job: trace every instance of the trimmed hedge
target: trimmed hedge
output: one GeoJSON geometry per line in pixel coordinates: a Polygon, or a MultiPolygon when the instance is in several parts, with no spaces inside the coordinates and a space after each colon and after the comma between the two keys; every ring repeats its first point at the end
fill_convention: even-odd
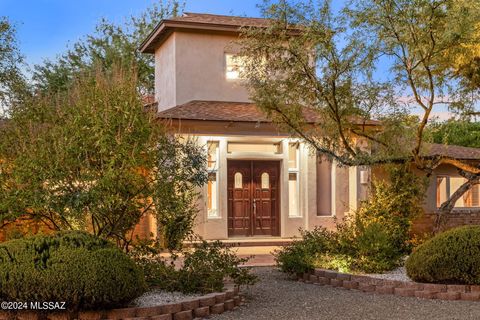
{"type": "Polygon", "coordinates": [[[30,238],[13,240],[0,244],[0,299],[7,301],[65,301],[69,310],[107,308],[122,306],[143,293],[145,289],[145,284],[143,274],[129,257],[117,248],[107,241],[82,232],[62,232],[49,236],[38,235],[30,238]]]}
{"type": "Polygon", "coordinates": [[[406,262],[406,270],[409,277],[413,280],[418,282],[439,283],[476,284],[480,284],[480,226],[465,226],[447,231],[432,238],[421,245],[412,253],[406,262]]]}

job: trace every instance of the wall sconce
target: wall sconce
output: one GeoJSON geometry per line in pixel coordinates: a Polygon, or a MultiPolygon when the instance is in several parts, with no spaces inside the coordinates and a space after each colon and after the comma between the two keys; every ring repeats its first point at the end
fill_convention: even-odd
{"type": "Polygon", "coordinates": [[[368,170],[360,170],[360,184],[365,185],[369,183],[369,174],[368,170]]]}

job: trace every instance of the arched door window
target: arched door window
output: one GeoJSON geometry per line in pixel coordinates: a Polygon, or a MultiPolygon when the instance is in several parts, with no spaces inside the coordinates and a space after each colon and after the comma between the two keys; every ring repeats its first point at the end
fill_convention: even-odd
{"type": "Polygon", "coordinates": [[[261,174],[261,188],[264,189],[268,189],[270,187],[269,174],[265,172],[261,174]]]}
{"type": "Polygon", "coordinates": [[[243,187],[243,177],[241,173],[240,172],[236,172],[234,176],[234,188],[238,189],[243,187]]]}

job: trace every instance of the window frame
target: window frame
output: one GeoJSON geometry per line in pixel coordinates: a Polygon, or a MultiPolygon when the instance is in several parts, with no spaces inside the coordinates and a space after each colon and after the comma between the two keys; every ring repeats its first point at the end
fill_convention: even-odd
{"type": "MultiPolygon", "coordinates": [[[[442,203],[439,204],[438,193],[439,182],[439,178],[445,178],[446,180],[446,196],[448,200],[451,196],[456,190],[452,192],[451,183],[451,178],[464,178],[460,176],[453,176],[453,177],[447,174],[440,174],[435,176],[435,206],[437,210],[441,207],[442,203]]],[[[476,209],[480,209],[480,200],[477,206],[458,206],[454,205],[453,210],[461,210],[476,209]]],[[[471,188],[468,192],[472,192],[473,188],[471,188]]],[[[480,189],[477,189],[479,193],[480,193],[480,189]]],[[[464,197],[467,193],[466,193],[462,196],[464,197]]]]}
{"type": "Polygon", "coordinates": [[[288,218],[303,218],[300,201],[301,198],[300,195],[300,142],[289,142],[287,150],[288,156],[288,160],[290,160],[290,149],[291,145],[297,145],[295,150],[296,154],[296,167],[290,168],[290,166],[288,163],[288,178],[289,196],[288,198],[289,204],[288,218]],[[296,175],[296,190],[297,204],[296,208],[297,212],[294,214],[291,213],[290,208],[290,174],[296,175]]]}
{"type": "Polygon", "coordinates": [[[245,79],[240,76],[240,75],[242,67],[240,63],[239,62],[236,66],[238,69],[238,76],[235,78],[231,78],[228,76],[229,72],[229,62],[228,64],[229,57],[233,58],[238,57],[236,58],[242,59],[242,57],[235,53],[231,52],[224,52],[224,67],[225,65],[224,71],[224,75],[226,80],[229,81],[241,81],[245,79]]]}
{"type": "MultiPolygon", "coordinates": [[[[221,218],[219,210],[219,203],[220,205],[219,196],[220,189],[219,186],[219,163],[220,149],[220,145],[219,141],[213,140],[209,140],[206,145],[207,151],[207,174],[210,175],[212,174],[215,175],[215,189],[211,191],[216,193],[215,202],[215,207],[216,208],[212,209],[208,207],[209,201],[210,201],[208,191],[208,184],[210,180],[207,181],[206,203],[207,213],[207,219],[217,219],[221,218]],[[215,153],[215,164],[213,167],[209,167],[208,162],[208,156],[210,152],[210,144],[216,144],[215,153]]],[[[212,204],[213,207],[213,201],[212,204]]]]}

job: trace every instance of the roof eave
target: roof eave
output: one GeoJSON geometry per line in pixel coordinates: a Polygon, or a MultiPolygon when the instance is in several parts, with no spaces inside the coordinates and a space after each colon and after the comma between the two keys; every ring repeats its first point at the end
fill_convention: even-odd
{"type": "Polygon", "coordinates": [[[148,53],[153,54],[158,46],[167,38],[168,34],[176,29],[195,30],[215,31],[219,32],[240,33],[241,26],[232,25],[224,24],[219,24],[205,23],[184,21],[168,20],[162,20],[142,43],[138,50],[142,53],[148,53]]]}

